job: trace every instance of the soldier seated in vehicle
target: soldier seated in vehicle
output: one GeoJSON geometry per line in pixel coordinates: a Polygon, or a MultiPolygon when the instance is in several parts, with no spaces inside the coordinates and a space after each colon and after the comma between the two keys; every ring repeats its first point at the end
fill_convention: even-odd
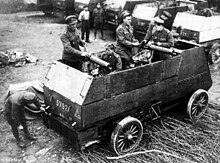
{"type": "Polygon", "coordinates": [[[103,60],[109,63],[109,65],[108,67],[100,66],[96,69],[93,70],[92,74],[95,76],[103,76],[108,74],[111,73],[117,72],[122,70],[122,63],[121,58],[118,54],[114,52],[115,50],[115,45],[112,43],[107,43],[105,46],[105,51],[101,53],[98,57],[103,60]]]}
{"type": "MultiPolygon", "coordinates": [[[[152,34],[149,40],[149,42],[146,41],[148,40],[144,40],[143,39],[142,44],[147,44],[147,46],[154,45],[163,47],[168,48],[170,48],[174,46],[174,38],[169,30],[165,28],[164,27],[163,25],[164,21],[158,17],[157,16],[154,20],[154,22],[155,26],[153,27],[152,34]]],[[[155,51],[154,50],[152,61],[153,62],[161,60],[163,60],[171,58],[171,55],[163,52],[155,51]]]]}

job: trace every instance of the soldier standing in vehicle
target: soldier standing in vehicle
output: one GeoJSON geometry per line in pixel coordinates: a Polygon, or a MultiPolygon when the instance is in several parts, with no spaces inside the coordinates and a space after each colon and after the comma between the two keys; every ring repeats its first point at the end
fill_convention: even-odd
{"type": "Polygon", "coordinates": [[[62,34],[61,39],[64,48],[63,53],[62,60],[64,64],[68,64],[67,65],[79,70],[82,70],[82,66],[83,60],[82,62],[83,57],[89,56],[90,55],[86,52],[82,52],[80,49],[80,46],[84,46],[85,42],[80,39],[79,33],[76,27],[78,22],[76,16],[74,15],[69,15],[65,20],[66,24],[67,22],[67,27],[66,32],[62,34]]]}
{"type": "Polygon", "coordinates": [[[101,38],[104,39],[103,29],[104,23],[104,11],[101,6],[99,2],[93,12],[94,22],[94,39],[96,39],[97,30],[99,29],[101,33],[101,38]]]}
{"type": "MultiPolygon", "coordinates": [[[[170,31],[167,29],[163,27],[163,25],[164,21],[158,17],[157,16],[154,20],[154,24],[155,24],[152,30],[152,37],[151,35],[150,39],[148,43],[148,46],[153,45],[162,46],[160,47],[170,48],[174,46],[174,38],[170,31]]],[[[169,54],[162,52],[155,51],[153,55],[153,57],[152,61],[164,60],[167,59],[171,58],[171,56],[169,54]]],[[[148,41],[144,40],[145,43],[148,41]]]]}
{"type": "Polygon", "coordinates": [[[88,5],[86,5],[83,7],[83,11],[80,12],[78,20],[82,22],[81,31],[81,39],[84,40],[84,35],[86,32],[86,41],[87,43],[91,43],[89,39],[90,31],[90,21],[89,23],[90,19],[90,13],[88,9],[88,5]]]}
{"type": "Polygon", "coordinates": [[[124,10],[120,16],[120,18],[122,22],[118,27],[116,30],[116,50],[115,52],[119,54],[122,60],[123,69],[128,69],[126,68],[134,67],[134,64],[132,64],[132,48],[135,47],[139,46],[139,44],[138,40],[135,39],[133,33],[133,28],[131,25],[131,15],[128,11],[124,10]]]}
{"type": "Polygon", "coordinates": [[[28,104],[34,104],[40,109],[41,106],[35,94],[31,92],[25,91],[21,91],[14,93],[7,98],[5,104],[5,115],[9,124],[11,125],[12,131],[13,134],[17,141],[18,146],[22,148],[26,147],[26,142],[22,141],[23,140],[19,138],[18,126],[21,125],[23,126],[23,130],[26,138],[33,141],[38,139],[35,137],[30,135],[26,122],[24,112],[24,106],[28,104]]]}
{"type": "MultiPolygon", "coordinates": [[[[152,35],[152,31],[155,25],[154,20],[151,22],[150,22],[147,32],[144,39],[145,41],[146,39],[147,43],[152,35]]],[[[164,21],[164,25],[166,23],[168,19],[172,16],[169,12],[165,11],[163,11],[163,13],[158,17],[164,21]]]]}

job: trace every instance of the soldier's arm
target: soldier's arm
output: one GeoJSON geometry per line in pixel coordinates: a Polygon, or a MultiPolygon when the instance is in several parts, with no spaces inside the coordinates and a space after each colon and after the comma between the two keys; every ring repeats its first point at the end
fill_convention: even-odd
{"type": "Polygon", "coordinates": [[[118,54],[114,53],[115,56],[117,61],[116,62],[116,67],[115,71],[121,71],[122,69],[122,63],[121,58],[118,54]]]}
{"type": "Polygon", "coordinates": [[[167,37],[167,42],[161,44],[161,46],[168,48],[175,46],[174,45],[174,38],[172,34],[170,33],[172,32],[168,32],[167,37]]]}
{"type": "Polygon", "coordinates": [[[148,42],[150,39],[152,35],[153,27],[154,27],[153,23],[150,23],[146,34],[144,40],[146,40],[148,42]]]}
{"type": "Polygon", "coordinates": [[[41,106],[41,105],[38,99],[37,100],[37,96],[36,96],[34,101],[33,104],[35,104],[40,110],[41,106]]]}
{"type": "Polygon", "coordinates": [[[130,47],[132,47],[133,43],[125,39],[123,31],[123,29],[119,29],[117,30],[116,31],[116,36],[119,42],[125,46],[130,47]]]}
{"type": "Polygon", "coordinates": [[[12,101],[11,108],[11,116],[12,120],[18,121],[20,119],[18,118],[22,118],[19,116],[24,114],[19,114],[24,112],[24,108],[23,108],[19,105],[17,103],[13,103],[12,101]]]}
{"type": "Polygon", "coordinates": [[[64,47],[65,52],[73,54],[78,56],[81,57],[81,54],[82,52],[72,47],[70,42],[66,35],[65,34],[61,36],[61,40],[64,47]]]}
{"type": "Polygon", "coordinates": [[[97,13],[97,9],[95,8],[92,14],[92,15],[94,19],[97,13]]]}

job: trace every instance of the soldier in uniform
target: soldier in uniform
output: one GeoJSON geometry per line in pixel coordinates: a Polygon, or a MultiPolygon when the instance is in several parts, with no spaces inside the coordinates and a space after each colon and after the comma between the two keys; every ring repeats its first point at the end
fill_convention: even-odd
{"type": "Polygon", "coordinates": [[[26,145],[26,143],[22,141],[19,137],[18,129],[17,129],[19,125],[21,125],[23,126],[23,130],[26,138],[33,141],[33,140],[37,140],[37,138],[30,135],[26,122],[24,114],[24,106],[28,104],[35,104],[40,110],[40,104],[35,94],[31,92],[25,91],[20,91],[14,93],[7,98],[5,104],[5,115],[9,124],[11,125],[12,131],[13,134],[17,141],[19,147],[24,148],[26,145]]]}
{"type": "Polygon", "coordinates": [[[115,50],[115,46],[111,43],[107,43],[105,46],[105,51],[98,57],[105,61],[109,63],[109,64],[108,68],[101,66],[100,65],[99,72],[100,76],[102,76],[113,72],[117,72],[122,70],[122,63],[121,58],[118,54],[114,52],[115,50]]]}
{"type": "Polygon", "coordinates": [[[132,58],[132,48],[135,47],[139,46],[139,42],[135,39],[133,33],[133,29],[131,25],[131,16],[129,12],[125,10],[121,13],[120,18],[122,22],[118,27],[116,30],[116,50],[115,52],[119,54],[122,60],[123,69],[127,69],[128,68],[133,67],[132,61],[131,56],[132,58]]]}
{"type": "MultiPolygon", "coordinates": [[[[154,20],[154,24],[155,24],[152,31],[152,35],[149,40],[148,45],[155,45],[167,48],[170,48],[174,46],[174,38],[170,31],[167,29],[163,27],[163,25],[164,21],[158,17],[157,16],[154,20]]],[[[153,55],[153,57],[152,61],[164,60],[167,59],[171,57],[170,55],[163,52],[159,52],[155,51],[153,55]]],[[[143,41],[147,42],[146,40],[143,41]]]]}
{"type": "MultiPolygon", "coordinates": [[[[151,36],[152,36],[152,31],[155,25],[154,20],[150,22],[147,32],[144,39],[145,40],[148,42],[149,41],[151,36]]],[[[163,11],[163,13],[158,17],[164,21],[165,24],[167,20],[172,16],[169,12],[165,11],[163,11]]]]}
{"type": "Polygon", "coordinates": [[[66,24],[67,22],[67,27],[65,33],[62,34],[61,39],[64,48],[63,53],[62,59],[63,63],[64,63],[70,66],[79,70],[82,70],[82,61],[83,57],[88,56],[90,55],[87,52],[83,52],[80,50],[80,46],[84,46],[86,44],[80,38],[79,33],[76,27],[77,25],[77,19],[75,15],[69,15],[65,20],[66,24]]]}
{"type": "Polygon", "coordinates": [[[96,39],[97,30],[99,29],[101,33],[102,39],[104,39],[103,29],[104,21],[104,11],[101,7],[100,3],[98,3],[96,8],[95,8],[93,12],[94,22],[94,39],[96,39]]]}

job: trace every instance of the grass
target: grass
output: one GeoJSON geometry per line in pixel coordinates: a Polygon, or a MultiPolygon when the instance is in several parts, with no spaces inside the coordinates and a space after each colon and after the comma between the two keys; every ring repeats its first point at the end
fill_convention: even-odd
{"type": "Polygon", "coordinates": [[[129,153],[123,156],[116,157],[107,147],[101,145],[94,149],[90,149],[77,153],[72,154],[68,152],[62,156],[62,160],[69,162],[103,163],[115,162],[120,163],[147,163],[145,162],[154,163],[168,162],[177,163],[181,163],[185,162],[190,163],[198,163],[219,162],[220,158],[220,123],[218,115],[220,113],[218,110],[208,109],[204,116],[197,121],[192,121],[186,118],[178,118],[179,115],[176,117],[165,116],[158,120],[145,124],[143,138],[139,146],[133,153],[129,153]]]}

